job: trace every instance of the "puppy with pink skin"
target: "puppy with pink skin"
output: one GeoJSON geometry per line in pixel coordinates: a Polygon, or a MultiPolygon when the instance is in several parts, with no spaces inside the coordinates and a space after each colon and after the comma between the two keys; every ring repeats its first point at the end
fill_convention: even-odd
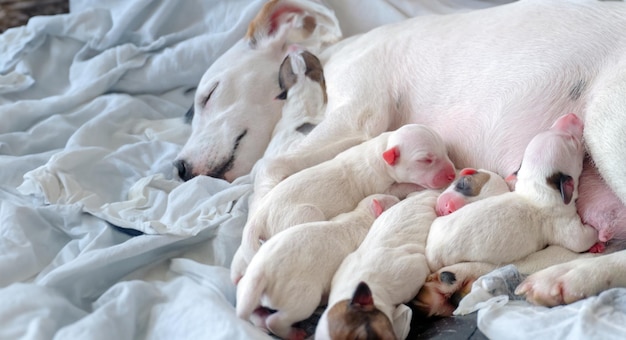
{"type": "Polygon", "coordinates": [[[431,226],[426,249],[426,255],[431,270],[435,271],[442,267],[462,262],[510,263],[550,245],[559,245],[576,252],[586,251],[598,241],[598,234],[595,229],[582,223],[576,211],[575,202],[578,196],[578,182],[582,169],[584,150],[582,143],[583,123],[575,114],[568,114],[557,119],[550,129],[535,136],[526,148],[521,166],[516,176],[515,191],[492,197],[476,202],[466,209],[462,209],[453,214],[439,218],[431,226]]]}
{"type": "Polygon", "coordinates": [[[456,176],[453,164],[448,157],[446,148],[440,136],[428,127],[417,124],[408,124],[394,131],[385,133],[345,151],[330,160],[303,170],[285,179],[265,195],[249,218],[243,230],[242,243],[234,257],[231,267],[231,277],[236,283],[244,273],[246,267],[263,242],[289,227],[308,222],[328,220],[337,215],[351,210],[364,198],[372,194],[391,192],[399,184],[410,184],[416,190],[420,188],[438,189],[447,186],[456,176]]]}
{"type": "Polygon", "coordinates": [[[509,187],[503,178],[497,174],[488,170],[480,169],[465,168],[461,170],[455,180],[437,199],[436,211],[438,216],[442,216],[450,214],[468,204],[484,198],[509,192],[509,187]]]}
{"type": "Polygon", "coordinates": [[[267,241],[253,258],[246,273],[237,286],[237,315],[244,319],[250,319],[255,325],[283,338],[296,339],[305,337],[304,330],[293,327],[294,323],[309,318],[329,293],[332,277],[344,258],[357,248],[366,235],[375,218],[388,208],[399,202],[399,198],[389,195],[377,194],[369,196],[362,200],[354,211],[341,214],[328,221],[312,222],[295,226],[278,234],[267,241]]]}

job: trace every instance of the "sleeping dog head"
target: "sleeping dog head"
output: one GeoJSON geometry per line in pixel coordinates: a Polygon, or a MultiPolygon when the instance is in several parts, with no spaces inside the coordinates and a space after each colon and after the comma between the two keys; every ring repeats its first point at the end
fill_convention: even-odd
{"type": "Polygon", "coordinates": [[[338,40],[341,35],[338,23],[332,12],[318,3],[303,0],[295,1],[274,0],[268,2],[250,24],[245,38],[238,42],[212,64],[203,76],[198,86],[193,105],[185,117],[192,127],[190,136],[174,163],[180,179],[187,180],[198,175],[206,175],[231,181],[249,172],[256,161],[261,158],[270,140],[273,129],[280,117],[283,102],[274,98],[281,92],[278,83],[278,70],[290,43],[297,43],[315,51],[324,45],[338,40]]]}

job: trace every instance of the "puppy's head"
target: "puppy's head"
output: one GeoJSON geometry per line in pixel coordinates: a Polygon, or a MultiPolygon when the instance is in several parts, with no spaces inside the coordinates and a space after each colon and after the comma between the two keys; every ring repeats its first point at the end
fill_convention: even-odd
{"type": "Polygon", "coordinates": [[[357,287],[351,300],[343,300],[333,305],[329,310],[324,313],[316,330],[316,339],[348,339],[361,340],[371,339],[394,340],[396,337],[390,320],[379,310],[375,307],[371,291],[366,283],[361,282],[357,287]]]}
{"type": "Polygon", "coordinates": [[[468,204],[490,196],[501,194],[509,191],[507,184],[503,178],[497,174],[488,170],[465,168],[460,171],[458,176],[453,182],[437,199],[436,210],[438,217],[449,214],[468,204]]]}
{"type": "Polygon", "coordinates": [[[440,189],[450,184],[454,179],[456,175],[454,167],[449,157],[444,143],[440,136],[433,130],[423,125],[415,124],[408,124],[391,133],[388,139],[387,148],[382,156],[391,170],[390,174],[398,183],[413,183],[429,189],[440,189]]]}
{"type": "Polygon", "coordinates": [[[547,131],[540,133],[533,138],[525,150],[521,166],[516,175],[507,177],[511,181],[515,181],[515,191],[525,191],[532,187],[536,188],[547,187],[547,192],[554,191],[558,192],[566,205],[574,201],[577,197],[578,180],[582,171],[584,152],[584,147],[582,142],[583,132],[583,122],[576,114],[571,113],[560,117],[547,131]]]}

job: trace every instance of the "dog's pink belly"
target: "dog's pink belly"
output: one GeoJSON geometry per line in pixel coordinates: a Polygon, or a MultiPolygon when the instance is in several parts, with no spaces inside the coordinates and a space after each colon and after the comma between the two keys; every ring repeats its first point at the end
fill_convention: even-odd
{"type": "Polygon", "coordinates": [[[583,222],[593,226],[598,230],[600,241],[606,242],[612,239],[622,240],[626,240],[626,208],[619,199],[600,177],[596,169],[590,163],[586,162],[583,169],[583,173],[580,180],[579,191],[579,198],[577,202],[577,208],[583,222]]]}

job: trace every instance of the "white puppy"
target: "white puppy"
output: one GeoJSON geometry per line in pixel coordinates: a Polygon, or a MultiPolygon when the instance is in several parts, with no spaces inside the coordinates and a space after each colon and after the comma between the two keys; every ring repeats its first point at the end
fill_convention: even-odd
{"type": "Polygon", "coordinates": [[[267,159],[279,155],[297,146],[311,129],[315,127],[323,118],[326,102],[326,87],[321,63],[315,55],[294,45],[290,47],[290,51],[280,67],[278,80],[281,92],[276,99],[285,100],[282,110],[282,115],[275,128],[270,142],[264,154],[263,158],[256,163],[252,171],[252,175],[254,179],[254,189],[249,201],[249,212],[254,211],[256,203],[272,188],[277,184],[272,181],[268,183],[262,180],[270,178],[265,174],[267,159]]]}
{"type": "Polygon", "coordinates": [[[383,213],[376,220],[359,248],[343,261],[333,278],[327,307],[316,326],[315,339],[389,339],[404,338],[406,334],[401,325],[393,325],[394,313],[398,305],[411,300],[418,292],[430,272],[424,254],[424,249],[430,225],[436,217],[435,206],[439,191],[429,190],[413,194],[383,213]]]}
{"type": "Polygon", "coordinates": [[[357,248],[365,236],[375,218],[385,210],[400,201],[394,196],[377,194],[369,196],[362,200],[354,211],[341,214],[328,221],[313,222],[299,225],[278,234],[266,242],[252,260],[245,275],[237,285],[237,315],[244,319],[250,318],[256,325],[284,338],[304,338],[304,330],[293,327],[293,323],[309,318],[329,293],[331,280],[338,267],[346,256],[357,248]]]}
{"type": "Polygon", "coordinates": [[[503,178],[497,174],[488,170],[480,169],[465,168],[460,171],[456,179],[437,199],[436,211],[438,216],[442,216],[447,215],[459,209],[468,204],[484,198],[493,196],[509,192],[509,187],[503,178]]]}
{"type": "Polygon", "coordinates": [[[242,238],[242,243],[234,257],[231,267],[231,277],[235,283],[245,271],[245,267],[259,248],[261,243],[281,231],[292,226],[307,222],[327,220],[339,214],[354,209],[358,202],[367,196],[392,190],[394,185],[400,183],[410,183],[416,191],[418,186],[426,188],[441,188],[449,184],[455,177],[454,167],[447,155],[446,149],[439,136],[427,127],[417,124],[409,124],[395,131],[382,134],[375,138],[347,150],[333,159],[302,171],[281,182],[264,197],[245,225],[242,238]]]}
{"type": "Polygon", "coordinates": [[[574,203],[578,195],[578,181],[582,168],[584,153],[582,142],[583,122],[574,114],[569,114],[561,117],[546,131],[539,134],[531,140],[525,151],[521,167],[517,173],[517,180],[514,191],[482,200],[452,214],[437,219],[431,227],[426,249],[426,255],[431,270],[435,271],[444,266],[462,262],[508,263],[522,258],[545,247],[550,244],[559,245],[576,252],[586,251],[598,241],[598,234],[594,228],[582,224],[574,203]]]}

